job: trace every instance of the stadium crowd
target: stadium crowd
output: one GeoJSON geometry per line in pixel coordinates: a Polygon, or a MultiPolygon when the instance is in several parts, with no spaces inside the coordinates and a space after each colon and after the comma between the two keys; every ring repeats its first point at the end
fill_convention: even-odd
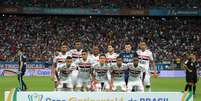
{"type": "Polygon", "coordinates": [[[0,4],[9,5],[21,6],[32,7],[41,7],[52,8],[56,7],[63,8],[128,8],[141,9],[153,7],[157,7],[176,8],[197,8],[201,7],[201,3],[200,0],[161,0],[0,0],[0,4]]]}
{"type": "Polygon", "coordinates": [[[70,16],[26,16],[6,15],[0,17],[0,61],[14,61],[14,57],[18,49],[22,46],[26,46],[28,50],[28,56],[31,61],[51,61],[55,51],[60,47],[61,42],[65,41],[68,43],[69,49],[73,47],[73,43],[79,38],[83,44],[83,47],[92,50],[93,45],[99,45],[102,52],[107,52],[107,44],[111,43],[115,46],[116,52],[120,52],[123,48],[124,42],[129,41],[133,43],[133,50],[137,50],[137,45],[140,40],[146,40],[149,48],[154,54],[157,62],[168,61],[174,62],[172,61],[179,57],[182,59],[185,57],[186,52],[193,51],[197,54],[198,57],[201,61],[201,19],[196,17],[192,18],[186,17],[126,17],[106,17],[84,16],[76,16],[78,17],[70,16]]]}

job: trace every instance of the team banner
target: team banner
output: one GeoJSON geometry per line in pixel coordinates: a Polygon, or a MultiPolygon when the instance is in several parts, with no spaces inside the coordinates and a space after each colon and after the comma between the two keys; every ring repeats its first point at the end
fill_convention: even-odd
{"type": "MultiPolygon", "coordinates": [[[[26,71],[25,76],[50,76],[51,74],[51,63],[43,62],[28,62],[27,66],[27,70],[26,71]]],[[[4,62],[0,61],[0,76],[14,76],[18,74],[18,69],[19,67],[17,62],[4,62]]]]}
{"type": "MultiPolygon", "coordinates": [[[[15,101],[189,101],[193,101],[193,98],[192,93],[172,92],[59,92],[56,91],[52,92],[17,92],[17,97],[15,101]]],[[[7,92],[5,95],[5,101],[13,101],[15,100],[7,100],[12,98],[8,98],[9,93],[7,92]]]]}
{"type": "MultiPolygon", "coordinates": [[[[44,69],[27,69],[25,75],[26,76],[50,76],[51,74],[51,69],[46,69],[48,68],[44,69]]],[[[0,76],[16,76],[18,74],[18,70],[16,69],[0,69],[0,76]]]]}
{"type": "MultiPolygon", "coordinates": [[[[159,77],[185,77],[186,75],[186,71],[184,70],[162,70],[161,72],[160,70],[159,77]]],[[[197,71],[199,72],[197,73],[200,78],[201,76],[201,71],[197,71]]]]}

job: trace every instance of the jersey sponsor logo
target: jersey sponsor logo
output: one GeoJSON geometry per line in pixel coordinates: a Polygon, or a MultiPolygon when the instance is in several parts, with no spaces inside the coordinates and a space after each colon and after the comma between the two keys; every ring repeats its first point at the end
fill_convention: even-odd
{"type": "Polygon", "coordinates": [[[78,65],[80,69],[81,72],[90,72],[91,70],[91,63],[79,63],[78,65]]]}
{"type": "Polygon", "coordinates": [[[66,75],[71,74],[73,70],[71,69],[70,69],[65,68],[61,70],[61,73],[66,75]]]}
{"type": "Polygon", "coordinates": [[[73,53],[72,56],[72,58],[81,58],[81,55],[76,53],[73,53]]]}
{"type": "Polygon", "coordinates": [[[117,69],[119,70],[115,69],[112,71],[113,76],[116,77],[122,77],[123,73],[124,75],[124,70],[122,69],[117,69]]]}
{"type": "Polygon", "coordinates": [[[143,60],[149,60],[151,58],[149,56],[141,55],[140,56],[139,54],[138,59],[143,60]]]}
{"type": "Polygon", "coordinates": [[[109,70],[108,69],[102,68],[98,68],[94,70],[98,73],[105,73],[109,70]]]}
{"type": "Polygon", "coordinates": [[[129,70],[130,75],[133,77],[138,77],[140,75],[141,71],[131,70],[129,70]]]}
{"type": "Polygon", "coordinates": [[[65,62],[65,58],[57,58],[57,62],[60,63],[64,63],[65,62]]]}
{"type": "Polygon", "coordinates": [[[90,63],[80,63],[77,65],[81,68],[91,68],[92,64],[90,63]]]}
{"type": "Polygon", "coordinates": [[[116,62],[116,58],[106,58],[108,62],[116,62]]]}

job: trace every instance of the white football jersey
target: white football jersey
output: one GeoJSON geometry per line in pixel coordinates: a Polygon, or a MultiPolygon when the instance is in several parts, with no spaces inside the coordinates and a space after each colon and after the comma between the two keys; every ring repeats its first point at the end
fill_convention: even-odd
{"type": "Polygon", "coordinates": [[[143,67],[138,65],[138,66],[135,67],[133,63],[128,63],[128,67],[129,71],[128,69],[129,73],[129,81],[135,81],[135,80],[140,78],[141,77],[141,73],[144,72],[144,68],[143,67]]]}
{"type": "Polygon", "coordinates": [[[79,71],[78,77],[82,79],[89,79],[90,77],[91,72],[92,74],[92,67],[94,63],[94,61],[90,58],[89,58],[85,61],[81,58],[82,59],[77,59],[75,62],[76,66],[78,67],[78,71],[79,71]]]}
{"type": "Polygon", "coordinates": [[[96,55],[92,54],[91,53],[90,58],[94,60],[92,61],[98,62],[99,60],[99,55],[95,56],[96,55]]]}
{"type": "Polygon", "coordinates": [[[137,51],[139,62],[139,66],[143,66],[141,67],[145,68],[146,71],[148,71],[150,66],[149,67],[150,63],[150,60],[153,61],[153,55],[151,51],[149,50],[141,51],[143,50],[139,50],[137,51]]]}
{"type": "Polygon", "coordinates": [[[76,61],[76,60],[81,58],[82,49],[79,50],[79,51],[76,49],[71,49],[69,52],[69,53],[72,57],[73,62],[76,61]]]}
{"type": "Polygon", "coordinates": [[[106,57],[109,63],[112,62],[112,63],[116,62],[116,59],[119,55],[116,53],[112,53],[111,55],[108,51],[108,53],[106,53],[106,57]]]}
{"type": "Polygon", "coordinates": [[[92,70],[93,68],[93,73],[96,74],[96,80],[99,80],[97,81],[102,82],[107,81],[111,79],[110,70],[110,66],[107,64],[105,64],[101,65],[100,63],[96,63],[96,65],[95,63],[93,67],[92,70]]]}
{"type": "Polygon", "coordinates": [[[117,65],[117,63],[113,63],[111,67],[111,70],[110,70],[112,77],[114,80],[115,81],[124,81],[125,79],[125,72],[123,72],[127,69],[127,65],[123,63],[122,64],[119,68],[117,65]]]}
{"type": "Polygon", "coordinates": [[[67,52],[64,54],[61,53],[63,52],[58,52],[58,54],[54,56],[53,61],[54,64],[55,62],[56,66],[57,69],[62,67],[67,63],[65,62],[67,57],[71,55],[67,52]]]}
{"type": "Polygon", "coordinates": [[[60,69],[59,67],[60,77],[62,79],[69,79],[70,78],[73,71],[77,69],[76,65],[72,63],[71,65],[64,64],[60,69]]]}

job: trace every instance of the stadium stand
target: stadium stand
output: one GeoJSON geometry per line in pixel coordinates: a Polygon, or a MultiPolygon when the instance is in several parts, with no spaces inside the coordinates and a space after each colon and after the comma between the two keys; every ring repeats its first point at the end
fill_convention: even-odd
{"type": "Polygon", "coordinates": [[[105,52],[107,43],[114,43],[117,52],[123,49],[123,45],[125,41],[129,41],[133,43],[135,51],[137,48],[137,43],[143,39],[147,39],[148,47],[155,53],[156,61],[159,62],[168,61],[173,62],[176,58],[181,57],[181,59],[185,58],[185,54],[189,51],[193,51],[197,53],[200,62],[201,58],[201,28],[201,22],[200,18],[196,17],[189,19],[189,17],[124,17],[115,17],[79,16],[74,17],[70,16],[26,16],[6,15],[0,17],[0,61],[12,61],[16,60],[13,58],[16,53],[17,49],[22,45],[28,46],[28,55],[31,61],[52,61],[53,54],[59,48],[59,44],[63,41],[67,41],[69,48],[72,48],[74,41],[78,38],[80,38],[84,46],[91,50],[93,45],[99,45],[102,52],[105,52]]]}
{"type": "Polygon", "coordinates": [[[61,8],[129,8],[140,9],[153,7],[157,7],[174,8],[197,8],[201,7],[201,3],[200,0],[161,0],[50,0],[10,0],[1,0],[0,3],[0,4],[7,5],[23,6],[30,7],[39,7],[52,8],[56,7],[61,8]]]}

